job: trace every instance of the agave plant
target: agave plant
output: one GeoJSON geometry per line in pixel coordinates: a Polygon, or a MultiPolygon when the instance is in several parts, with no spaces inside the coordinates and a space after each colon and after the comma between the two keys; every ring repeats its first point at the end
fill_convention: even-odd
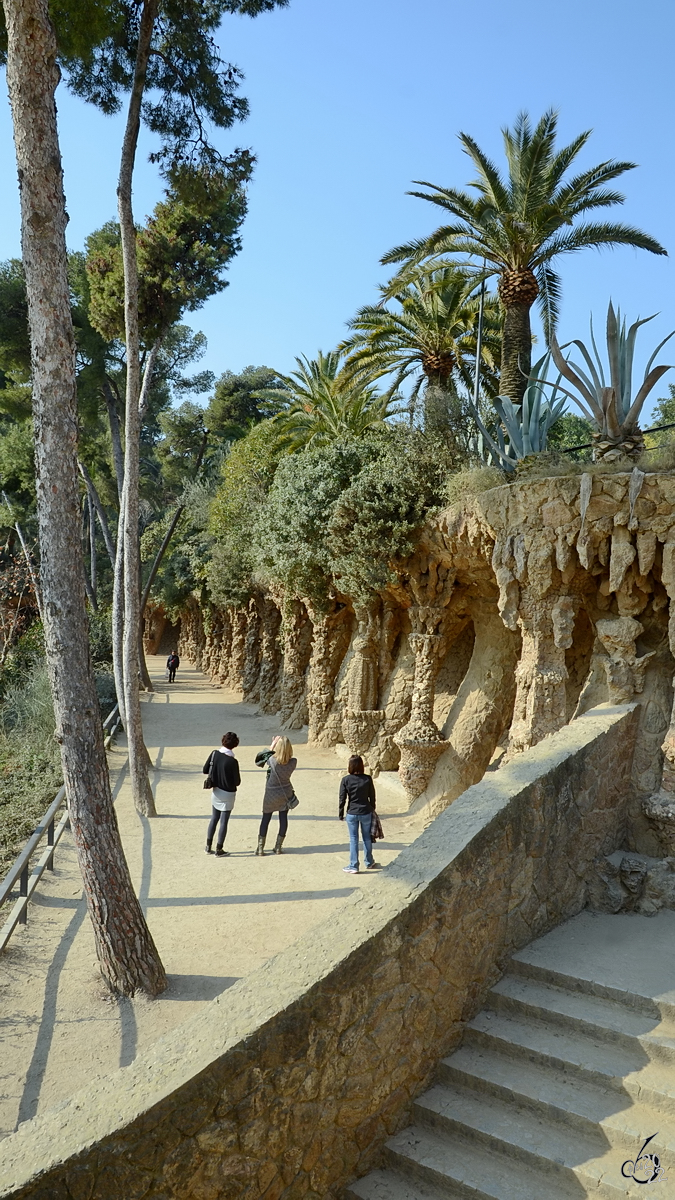
{"type": "Polygon", "coordinates": [[[551,353],[560,373],[574,386],[579,394],[565,392],[578,406],[593,426],[594,458],[612,461],[622,456],[637,457],[644,448],[644,438],[637,424],[647,396],[664,373],[673,367],[666,365],[651,367],[658,353],[675,332],[671,331],[658,345],[647,363],[642,383],[633,399],[632,394],[632,380],[635,345],[638,329],[656,316],[636,320],[627,331],[625,322],[610,300],[607,317],[606,339],[610,381],[607,385],[602,362],[596,346],[591,318],[591,335],[592,355],[581,340],[576,339],[560,348],[554,333],[551,337],[551,353]],[[565,358],[562,352],[569,345],[576,345],[584,358],[588,373],[581,367],[565,358]]]}
{"type": "Polygon", "coordinates": [[[566,395],[559,396],[559,380],[552,384],[547,379],[551,356],[548,352],[535,365],[529,377],[521,405],[514,405],[508,396],[500,396],[492,401],[501,421],[491,433],[478,412],[472,405],[474,419],[479,431],[477,448],[481,457],[489,456],[494,463],[508,471],[513,471],[520,460],[546,450],[549,430],[562,414],[566,403],[566,395]],[[545,386],[553,387],[549,396],[545,392],[545,386]]]}

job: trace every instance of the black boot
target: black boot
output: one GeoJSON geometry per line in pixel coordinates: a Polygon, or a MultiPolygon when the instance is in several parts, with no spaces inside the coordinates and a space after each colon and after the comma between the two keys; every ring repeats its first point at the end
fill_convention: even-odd
{"type": "Polygon", "coordinates": [[[277,838],[273,851],[275,855],[280,855],[282,852],[282,848],[285,836],[280,834],[277,838]]]}
{"type": "Polygon", "coordinates": [[[229,852],[224,851],[223,847],[223,843],[221,843],[216,845],[216,856],[219,857],[229,856],[229,852]]]}
{"type": "Polygon", "coordinates": [[[208,854],[212,854],[213,853],[212,848],[212,842],[211,840],[207,840],[205,848],[205,852],[208,854]]]}
{"type": "Polygon", "coordinates": [[[259,836],[257,848],[255,852],[255,856],[264,856],[264,849],[266,840],[266,836],[259,836]]]}

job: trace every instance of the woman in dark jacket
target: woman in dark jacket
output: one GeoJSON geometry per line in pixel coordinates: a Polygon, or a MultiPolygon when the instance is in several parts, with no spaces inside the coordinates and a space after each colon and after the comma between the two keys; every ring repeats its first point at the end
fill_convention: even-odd
{"type": "Polygon", "coordinates": [[[283,735],[278,735],[272,741],[270,748],[257,754],[255,760],[257,766],[267,766],[267,777],[263,801],[263,812],[255,856],[263,856],[267,833],[273,812],[279,812],[279,832],[274,849],[275,854],[281,854],[288,827],[288,806],[295,794],[290,778],[297,765],[297,760],[292,754],[293,749],[289,739],[283,735]]]}
{"type": "Polygon", "coordinates": [[[353,755],[349,761],[348,769],[349,773],[341,779],[339,798],[339,820],[346,819],[350,838],[350,864],[342,869],[347,873],[359,873],[359,828],[363,840],[366,869],[374,869],[380,865],[373,860],[371,830],[372,817],[376,807],[376,798],[372,776],[365,774],[363,760],[359,755],[353,755]]]}
{"type": "Polygon", "coordinates": [[[229,856],[223,848],[230,816],[236,797],[236,790],[241,781],[238,762],[233,753],[234,749],[239,743],[239,738],[235,733],[229,732],[222,736],[222,745],[211,753],[203,768],[203,773],[209,776],[214,785],[211,793],[212,801],[212,815],[209,823],[205,850],[207,854],[211,854],[213,836],[220,821],[220,825],[215,853],[217,857],[229,856]]]}

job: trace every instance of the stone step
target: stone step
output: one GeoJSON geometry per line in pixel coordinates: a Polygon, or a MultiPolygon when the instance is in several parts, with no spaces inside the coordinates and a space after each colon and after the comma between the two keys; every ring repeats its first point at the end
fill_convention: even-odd
{"type": "Polygon", "coordinates": [[[469,1089],[454,1089],[438,1084],[427,1091],[413,1104],[413,1120],[416,1125],[433,1126],[438,1134],[455,1133],[474,1143],[492,1147],[501,1153],[528,1163],[532,1167],[549,1167],[553,1175],[566,1176],[571,1168],[581,1161],[593,1160],[602,1156],[608,1147],[597,1128],[582,1132],[561,1121],[557,1122],[496,1096],[473,1092],[469,1089]]]}
{"type": "Polygon", "coordinates": [[[646,1089],[644,1103],[659,1103],[658,1096],[669,1097],[668,1105],[672,1111],[672,1101],[675,1097],[675,1073],[671,1067],[650,1060],[644,1046],[636,1039],[631,1047],[591,1038],[573,1028],[564,1028],[534,1017],[516,1016],[505,1012],[483,1011],[466,1026],[463,1046],[491,1047],[515,1059],[527,1058],[559,1071],[573,1072],[577,1076],[601,1087],[608,1087],[634,1096],[646,1089]]]}
{"type": "Polygon", "coordinates": [[[615,1001],[646,1015],[664,1019],[675,1023],[675,995],[672,991],[656,996],[649,994],[647,987],[644,993],[640,992],[635,984],[625,989],[579,975],[572,975],[556,967],[540,962],[529,961],[528,955],[529,947],[512,957],[509,966],[509,973],[552,985],[568,991],[615,1001]]]}
{"type": "MultiPolygon", "coordinates": [[[[385,1147],[385,1157],[395,1177],[401,1177],[414,1187],[435,1187],[443,1197],[460,1198],[464,1200],[581,1200],[585,1193],[572,1174],[568,1179],[554,1178],[548,1169],[540,1170],[457,1135],[440,1135],[438,1131],[428,1127],[413,1125],[388,1140],[385,1147]]],[[[369,1192],[363,1191],[356,1196],[371,1198],[369,1192]]],[[[425,1194],[420,1190],[419,1198],[425,1194]]]]}
{"type": "Polygon", "coordinates": [[[439,1113],[446,1124],[464,1111],[478,1114],[481,1104],[485,1110],[480,1118],[488,1121],[488,1131],[494,1130],[496,1120],[517,1121],[522,1129],[539,1134],[546,1125],[553,1125],[565,1143],[577,1148],[587,1139],[590,1152],[604,1154],[609,1146],[621,1151],[625,1159],[645,1136],[657,1133],[651,1150],[675,1162],[675,1119],[658,1109],[579,1082],[566,1082],[549,1071],[528,1071],[525,1065],[511,1063],[512,1072],[506,1077],[503,1068],[509,1060],[497,1065],[493,1059],[487,1068],[474,1066],[475,1073],[453,1070],[451,1057],[444,1064],[445,1072],[438,1084],[422,1096],[413,1107],[417,1121],[438,1124],[439,1113]]]}
{"type": "Polygon", "coordinates": [[[527,1059],[517,1060],[489,1047],[476,1048],[465,1045],[440,1064],[437,1082],[451,1088],[469,1089],[477,1095],[491,1095],[548,1119],[564,1123],[583,1132],[591,1132],[599,1126],[610,1144],[631,1150],[635,1141],[648,1126],[659,1131],[659,1141],[663,1150],[675,1150],[675,1097],[652,1093],[647,1101],[637,1102],[631,1095],[604,1088],[566,1071],[558,1071],[527,1059]]]}
{"type": "MultiPolygon", "coordinates": [[[[635,1198],[643,1196],[643,1184],[621,1176],[622,1155],[613,1154],[602,1159],[582,1164],[566,1172],[552,1173],[550,1161],[536,1167],[455,1133],[441,1136],[433,1128],[413,1125],[389,1140],[385,1147],[385,1157],[391,1168],[380,1173],[390,1187],[394,1180],[402,1188],[407,1182],[410,1192],[391,1192],[392,1199],[425,1200],[431,1187],[443,1196],[465,1200],[582,1200],[586,1196],[597,1200],[619,1200],[623,1197],[635,1198]]],[[[366,1191],[370,1176],[358,1183],[362,1190],[354,1193],[361,1200],[389,1200],[388,1192],[366,1191]]],[[[668,1186],[668,1177],[660,1182],[668,1186]]]]}
{"type": "Polygon", "coordinates": [[[622,925],[597,929],[591,920],[577,920],[566,945],[562,933],[532,944],[512,960],[508,973],[489,992],[486,1008],[466,1026],[462,1046],[440,1064],[435,1084],[412,1104],[412,1125],[386,1142],[382,1165],[346,1192],[350,1200],[504,1200],[619,1200],[644,1196],[644,1175],[637,1180],[622,1176],[622,1168],[650,1138],[647,1153],[658,1155],[666,1173],[656,1194],[670,1195],[675,1185],[675,992],[669,956],[668,926],[657,941],[657,960],[645,932],[631,957],[620,958],[622,925]],[[579,977],[565,973],[576,961],[581,964],[579,977]]]}
{"type": "MultiPolygon", "coordinates": [[[[418,1180],[407,1178],[396,1171],[384,1170],[376,1170],[352,1184],[343,1191],[344,1200],[447,1200],[448,1191],[424,1184],[418,1180]]],[[[456,1191],[456,1197],[462,1194],[456,1191]]]]}
{"type": "Polygon", "coordinates": [[[650,1058],[656,1059],[675,1069],[675,1024],[669,1019],[648,1015],[622,1003],[582,992],[574,992],[527,977],[508,974],[491,989],[487,999],[487,1007],[494,1011],[504,1011],[535,1016],[567,1028],[572,1027],[595,1038],[631,1047],[635,1041],[644,1046],[650,1058]]]}
{"type": "MultiPolygon", "coordinates": [[[[429,1128],[445,1143],[456,1137],[475,1148],[479,1146],[499,1160],[511,1159],[519,1169],[523,1167],[548,1176],[546,1197],[552,1184],[569,1190],[579,1186],[583,1195],[611,1198],[626,1194],[621,1168],[623,1162],[636,1154],[648,1134],[641,1131],[628,1148],[609,1145],[599,1129],[592,1133],[583,1133],[560,1122],[541,1117],[514,1104],[486,1096],[479,1097],[468,1091],[453,1091],[437,1084],[413,1105],[415,1129],[429,1128]]],[[[658,1145],[660,1139],[658,1135],[648,1148],[662,1157],[665,1147],[658,1145]]],[[[634,1188],[644,1186],[635,1182],[634,1188]]]]}

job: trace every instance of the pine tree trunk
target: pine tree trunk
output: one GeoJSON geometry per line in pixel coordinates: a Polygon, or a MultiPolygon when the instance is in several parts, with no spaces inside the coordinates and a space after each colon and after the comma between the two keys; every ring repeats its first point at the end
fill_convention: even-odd
{"type": "Polygon", "coordinates": [[[103,384],[103,392],[108,413],[114,464],[119,502],[121,504],[124,476],[124,457],[121,440],[119,419],[111,385],[106,378],[103,384]]]}
{"type": "Polygon", "coordinates": [[[500,394],[508,396],[514,404],[521,405],[527,385],[527,378],[531,370],[531,354],[532,346],[530,316],[531,304],[517,303],[505,306],[505,314],[502,338],[502,351],[500,385],[500,394]]]}
{"type": "Polygon", "coordinates": [[[128,996],[140,989],[155,995],[166,987],[166,976],[135,895],[124,856],[111,797],[102,728],[89,651],[84,586],[84,558],[80,537],[75,352],[67,273],[66,218],[54,96],[59,79],[55,33],[49,19],[47,0],[3,0],[8,34],[7,70],[21,195],[22,241],[31,337],[37,492],[46,653],[73,832],[102,974],[111,987],[128,996]]]}
{"type": "Polygon", "coordinates": [[[123,656],[124,624],[124,545],[122,512],[118,521],[116,557],[114,564],[112,610],[112,650],[113,672],[121,722],[126,733],[127,724],[124,685],[123,656]]]}
{"type": "Polygon", "coordinates": [[[97,568],[96,545],[96,527],[94,506],[91,492],[88,488],[87,493],[89,528],[90,558],[90,576],[91,588],[93,595],[95,608],[97,608],[97,568]]]}
{"type": "Polygon", "coordinates": [[[140,114],[154,23],[158,8],[158,0],[145,0],[141,16],[135,71],[123,144],[118,187],[118,204],[124,272],[125,296],[126,385],[124,486],[122,503],[124,558],[124,635],[123,656],[124,690],[130,774],[134,803],[138,812],[146,816],[156,816],[156,810],[147,772],[147,753],[143,739],[139,685],[140,568],[139,537],[139,453],[141,426],[140,399],[141,395],[140,348],[138,310],[138,276],[135,228],[132,205],[132,180],[140,123],[140,114]]]}

